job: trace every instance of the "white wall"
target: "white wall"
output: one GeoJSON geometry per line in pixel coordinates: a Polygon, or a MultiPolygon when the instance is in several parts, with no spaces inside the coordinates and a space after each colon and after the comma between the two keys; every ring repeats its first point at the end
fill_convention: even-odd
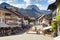
{"type": "Polygon", "coordinates": [[[28,25],[28,20],[23,20],[23,24],[25,25],[28,25]]]}

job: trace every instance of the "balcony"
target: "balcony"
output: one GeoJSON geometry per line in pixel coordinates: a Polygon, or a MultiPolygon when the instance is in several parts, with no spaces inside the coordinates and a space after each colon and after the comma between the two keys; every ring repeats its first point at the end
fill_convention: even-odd
{"type": "Polygon", "coordinates": [[[5,18],[12,18],[9,16],[5,16],[5,18]]]}

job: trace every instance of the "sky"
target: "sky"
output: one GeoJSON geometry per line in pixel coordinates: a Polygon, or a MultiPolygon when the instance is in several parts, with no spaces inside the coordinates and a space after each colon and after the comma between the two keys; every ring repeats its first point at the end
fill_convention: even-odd
{"type": "Polygon", "coordinates": [[[0,0],[0,4],[4,2],[5,2],[16,7],[20,8],[24,8],[24,9],[29,5],[35,5],[41,10],[47,10],[49,4],[51,4],[55,2],[57,0],[0,0]]]}

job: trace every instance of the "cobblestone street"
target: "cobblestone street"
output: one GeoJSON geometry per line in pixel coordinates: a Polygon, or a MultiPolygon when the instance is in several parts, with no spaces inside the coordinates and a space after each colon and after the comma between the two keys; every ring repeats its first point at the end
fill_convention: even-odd
{"type": "Polygon", "coordinates": [[[29,34],[25,33],[23,34],[15,35],[3,37],[0,37],[0,40],[53,40],[53,36],[52,38],[51,35],[47,35],[47,33],[45,36],[41,34],[37,35],[39,34],[29,34]]]}

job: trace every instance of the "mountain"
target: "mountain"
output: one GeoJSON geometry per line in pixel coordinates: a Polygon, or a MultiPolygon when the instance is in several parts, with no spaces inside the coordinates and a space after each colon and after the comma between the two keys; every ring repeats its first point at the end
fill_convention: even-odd
{"type": "Polygon", "coordinates": [[[9,9],[9,10],[13,10],[14,12],[17,11],[22,14],[22,15],[27,14],[32,17],[36,18],[41,14],[50,14],[52,12],[45,10],[41,10],[35,5],[29,5],[26,9],[20,8],[15,7],[7,3],[4,2],[0,4],[0,7],[5,8],[5,7],[9,9]]]}
{"type": "Polygon", "coordinates": [[[12,6],[7,3],[4,2],[0,4],[0,7],[3,7],[4,9],[5,6],[10,7],[12,6]]]}
{"type": "Polygon", "coordinates": [[[40,11],[40,9],[35,5],[30,5],[25,9],[35,9],[36,11],[40,11]]]}
{"type": "Polygon", "coordinates": [[[25,9],[30,9],[35,11],[36,12],[38,13],[36,14],[50,14],[52,12],[50,11],[45,10],[41,10],[35,5],[30,5],[25,9]]]}
{"type": "Polygon", "coordinates": [[[38,11],[41,12],[43,14],[51,14],[52,12],[53,11],[42,10],[38,11]]]}
{"type": "Polygon", "coordinates": [[[51,14],[53,12],[45,10],[41,10],[35,5],[30,5],[25,9],[21,8],[20,10],[19,8],[19,12],[21,12],[23,14],[28,14],[28,15],[33,17],[36,18],[41,15],[44,14],[51,14]]]}
{"type": "Polygon", "coordinates": [[[20,9],[18,8],[13,6],[5,2],[4,2],[0,4],[0,7],[5,8],[5,7],[7,8],[11,7],[9,8],[20,9]]]}
{"type": "Polygon", "coordinates": [[[21,10],[19,11],[23,14],[27,14],[32,17],[36,18],[38,16],[39,15],[35,14],[35,11],[30,9],[23,9],[25,10],[21,10]]]}
{"type": "Polygon", "coordinates": [[[35,5],[30,5],[25,9],[21,8],[20,10],[19,8],[19,12],[21,12],[23,14],[27,14],[32,17],[36,18],[40,15],[40,11],[39,13],[40,9],[35,5]]]}

